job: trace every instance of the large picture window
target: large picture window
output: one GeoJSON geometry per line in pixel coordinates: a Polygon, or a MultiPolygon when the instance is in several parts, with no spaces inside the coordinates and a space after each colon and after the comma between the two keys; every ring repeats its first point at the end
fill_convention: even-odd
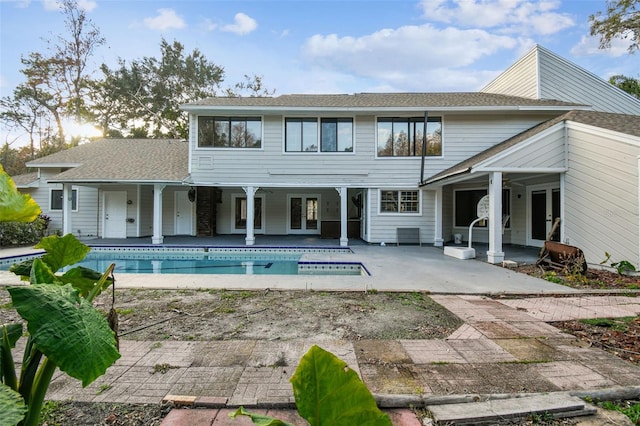
{"type": "MultiPolygon", "coordinates": [[[[459,227],[468,227],[477,217],[477,205],[481,198],[488,194],[486,189],[473,189],[471,190],[456,190],[454,195],[455,209],[455,221],[454,226],[459,227]]],[[[502,212],[503,216],[508,217],[510,214],[510,189],[502,189],[502,212]]],[[[474,226],[485,227],[488,225],[481,222],[474,226]]],[[[505,227],[510,228],[510,220],[508,220],[505,227]]]]}
{"type": "MultiPolygon", "coordinates": [[[[403,157],[422,156],[422,150],[425,126],[424,117],[415,117],[411,118],[379,118],[377,122],[377,155],[380,157],[403,157]]],[[[426,129],[426,156],[442,156],[442,122],[440,117],[428,117],[426,129]]]]}
{"type": "MultiPolygon", "coordinates": [[[[50,193],[50,210],[63,210],[63,190],[59,189],[52,189],[50,193]]],[[[72,211],[77,211],[77,190],[72,188],[72,211]]]]}
{"type": "Polygon", "coordinates": [[[415,214],[420,212],[420,205],[419,194],[417,190],[411,190],[407,191],[401,190],[382,190],[380,193],[380,213],[411,213],[415,214]]]}
{"type": "Polygon", "coordinates": [[[353,122],[352,118],[322,118],[319,120],[316,118],[285,118],[285,152],[353,152],[353,122]]]}
{"type": "Polygon", "coordinates": [[[226,148],[261,148],[262,128],[262,123],[260,117],[218,117],[202,116],[198,118],[198,146],[203,147],[226,148]]]}

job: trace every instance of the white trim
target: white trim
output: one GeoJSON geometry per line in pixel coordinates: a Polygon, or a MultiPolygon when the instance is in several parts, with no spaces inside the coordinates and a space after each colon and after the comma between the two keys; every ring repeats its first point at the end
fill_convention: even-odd
{"type": "Polygon", "coordinates": [[[568,120],[566,124],[568,129],[572,130],[581,131],[585,133],[595,135],[601,137],[607,137],[618,140],[619,142],[640,147],[640,137],[592,125],[568,120]]]}
{"type": "MultiPolygon", "coordinates": [[[[52,209],[52,191],[60,191],[63,198],[63,194],[64,188],[49,188],[48,207],[49,212],[62,212],[64,209],[64,200],[61,202],[63,203],[62,208],[58,209],[52,209]]],[[[75,191],[76,197],[75,195],[76,201],[76,208],[71,210],[74,212],[79,212],[79,198],[80,194],[78,188],[72,187],[72,198],[75,191]]]]}
{"type": "Polygon", "coordinates": [[[475,171],[478,172],[499,172],[534,173],[563,173],[567,171],[566,167],[542,168],[531,168],[509,167],[487,167],[475,171]]]}
{"type": "MultiPolygon", "coordinates": [[[[532,239],[532,229],[531,222],[532,218],[531,211],[532,213],[531,196],[532,192],[537,191],[545,190],[547,194],[547,212],[552,211],[553,205],[553,190],[560,190],[561,225],[564,220],[564,216],[562,216],[562,197],[563,199],[561,184],[555,182],[533,185],[526,186],[526,198],[525,202],[526,208],[526,223],[525,230],[526,234],[525,236],[526,246],[542,247],[544,240],[532,239]]],[[[550,226],[552,226],[554,220],[552,216],[550,226]]],[[[548,226],[545,232],[549,233],[549,228],[548,226]]],[[[563,239],[563,235],[561,232],[561,239],[563,239]]]]}
{"type": "MultiPolygon", "coordinates": [[[[422,209],[422,193],[423,191],[419,188],[378,188],[377,205],[377,215],[387,217],[391,216],[404,217],[412,217],[423,216],[422,209]],[[381,204],[382,200],[381,193],[383,191],[406,192],[416,192],[418,195],[418,204],[416,212],[382,212],[381,208],[381,204]]],[[[400,198],[398,193],[398,209],[400,204],[400,198]]]]}

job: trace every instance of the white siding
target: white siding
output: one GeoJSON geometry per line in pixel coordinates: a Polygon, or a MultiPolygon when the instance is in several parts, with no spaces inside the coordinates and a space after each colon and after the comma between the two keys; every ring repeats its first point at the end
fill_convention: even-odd
{"type": "Polygon", "coordinates": [[[539,99],[557,100],[591,106],[598,111],[640,115],[640,100],[618,88],[592,73],[540,46],[536,46],[518,61],[486,86],[480,91],[485,92],[539,99]]]}
{"type": "Polygon", "coordinates": [[[558,125],[554,129],[527,142],[518,144],[506,151],[495,160],[483,163],[482,167],[499,167],[514,168],[518,167],[527,168],[560,168],[565,167],[564,125],[558,125]]]}
{"type": "Polygon", "coordinates": [[[590,105],[597,111],[640,115],[640,101],[634,97],[588,71],[544,49],[540,49],[540,82],[542,99],[554,99],[590,105]]]}
{"type": "Polygon", "coordinates": [[[371,211],[370,218],[370,231],[369,242],[374,243],[379,243],[383,242],[393,244],[397,243],[397,227],[420,228],[420,236],[422,244],[433,244],[435,237],[435,191],[425,190],[422,191],[422,198],[421,211],[419,215],[386,214],[379,214],[379,192],[377,189],[370,191],[370,207],[371,211]]]}
{"type": "Polygon", "coordinates": [[[482,89],[481,92],[493,93],[535,99],[539,99],[537,50],[533,49],[524,56],[482,89]]]}
{"type": "Polygon", "coordinates": [[[565,237],[568,243],[580,247],[585,253],[588,263],[598,263],[603,260],[605,251],[611,253],[613,261],[629,260],[637,266],[640,262],[639,243],[638,157],[640,153],[640,141],[636,138],[635,142],[625,142],[613,133],[595,132],[587,127],[569,123],[569,157],[570,171],[566,174],[565,187],[565,237]]]}

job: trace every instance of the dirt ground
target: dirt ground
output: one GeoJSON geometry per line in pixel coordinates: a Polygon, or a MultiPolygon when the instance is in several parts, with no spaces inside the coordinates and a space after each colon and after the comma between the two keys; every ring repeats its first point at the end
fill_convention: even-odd
{"type": "MultiPolygon", "coordinates": [[[[460,320],[424,294],[416,293],[265,291],[183,290],[130,290],[116,290],[115,307],[119,315],[119,334],[121,339],[140,340],[216,340],[245,339],[270,340],[303,338],[370,339],[434,339],[446,337],[462,324],[460,320]]],[[[159,425],[169,408],[156,405],[92,404],[69,402],[49,402],[43,416],[45,425],[159,425]]],[[[587,323],[575,321],[552,324],[628,361],[640,364],[640,319],[632,318],[621,321],[607,321],[587,323]]],[[[585,279],[550,271],[544,272],[534,267],[523,267],[519,271],[574,287],[600,289],[638,289],[640,285],[639,277],[625,277],[606,271],[590,271],[585,279]]],[[[12,308],[6,289],[0,287],[0,324],[20,320],[12,308]]],[[[96,300],[97,307],[106,312],[111,307],[112,295],[108,290],[96,300]]],[[[549,424],[573,424],[568,420],[549,424]]]]}

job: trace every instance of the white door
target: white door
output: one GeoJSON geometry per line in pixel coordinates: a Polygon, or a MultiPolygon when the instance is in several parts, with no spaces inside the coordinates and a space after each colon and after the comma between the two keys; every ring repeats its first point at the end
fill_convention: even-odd
{"type": "Polygon", "coordinates": [[[103,229],[103,238],[126,238],[127,216],[127,191],[105,191],[103,194],[103,210],[104,214],[103,229]]]}
{"type": "Polygon", "coordinates": [[[193,214],[194,210],[193,208],[194,204],[188,198],[188,191],[176,191],[174,200],[175,212],[175,235],[193,235],[193,214]]]}
{"type": "Polygon", "coordinates": [[[315,195],[300,196],[291,194],[288,198],[288,233],[295,234],[320,234],[320,220],[319,216],[320,210],[320,203],[319,196],[315,195]]]}
{"type": "MultiPolygon", "coordinates": [[[[557,184],[555,185],[544,185],[529,187],[527,190],[527,245],[542,247],[552,228],[555,218],[560,217],[560,190],[557,184]]],[[[551,240],[559,241],[559,227],[554,233],[551,240]]]]}

